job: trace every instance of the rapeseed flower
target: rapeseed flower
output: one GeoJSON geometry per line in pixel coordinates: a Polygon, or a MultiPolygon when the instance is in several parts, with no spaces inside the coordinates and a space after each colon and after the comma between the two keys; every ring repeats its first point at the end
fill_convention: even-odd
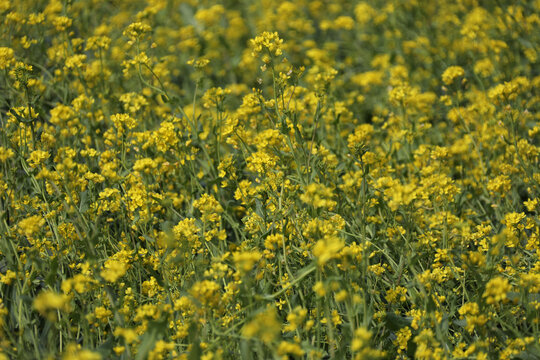
{"type": "Polygon", "coordinates": [[[67,295],[63,294],[59,294],[53,291],[43,291],[34,299],[33,306],[35,310],[45,317],[51,321],[55,321],[57,318],[56,312],[59,310],[63,312],[69,312],[73,309],[70,304],[70,299],[67,295]]]}
{"type": "Polygon", "coordinates": [[[498,304],[506,300],[508,293],[512,287],[507,279],[499,276],[498,276],[488,280],[490,281],[486,284],[486,288],[482,296],[482,297],[486,299],[486,304],[498,304]]]}
{"type": "Polygon", "coordinates": [[[204,2],[179,0],[114,2],[49,0],[41,4],[23,0],[0,2],[0,89],[0,294],[0,358],[183,358],[220,359],[231,357],[264,358],[490,358],[534,357],[539,334],[537,321],[540,262],[539,183],[538,66],[538,1],[510,2],[444,1],[318,1],[204,2]]]}

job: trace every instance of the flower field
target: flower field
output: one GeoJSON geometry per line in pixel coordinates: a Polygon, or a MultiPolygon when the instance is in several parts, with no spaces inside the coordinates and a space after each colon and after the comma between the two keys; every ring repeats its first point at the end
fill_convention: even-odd
{"type": "Polygon", "coordinates": [[[75,0],[4,0],[0,2],[0,208],[0,359],[355,359],[540,359],[540,0],[374,1],[316,0],[281,1],[271,0],[142,0],[124,1],[75,0]]]}

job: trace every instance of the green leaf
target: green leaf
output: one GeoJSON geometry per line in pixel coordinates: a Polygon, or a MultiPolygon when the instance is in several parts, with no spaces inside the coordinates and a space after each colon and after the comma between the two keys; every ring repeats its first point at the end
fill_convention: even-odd
{"type": "Polygon", "coordinates": [[[249,341],[245,340],[242,340],[240,344],[240,351],[241,359],[244,360],[251,360],[253,359],[251,349],[250,351],[249,341]]]}
{"type": "Polygon", "coordinates": [[[191,346],[191,350],[188,356],[188,360],[199,360],[202,354],[202,350],[200,344],[198,327],[197,327],[196,323],[192,322],[190,325],[188,332],[188,337],[190,341],[191,346]]]}
{"type": "Polygon", "coordinates": [[[387,312],[386,317],[386,325],[387,325],[389,329],[396,331],[400,329],[410,325],[412,322],[412,318],[410,317],[404,317],[394,314],[396,313],[391,312],[387,312]]]}

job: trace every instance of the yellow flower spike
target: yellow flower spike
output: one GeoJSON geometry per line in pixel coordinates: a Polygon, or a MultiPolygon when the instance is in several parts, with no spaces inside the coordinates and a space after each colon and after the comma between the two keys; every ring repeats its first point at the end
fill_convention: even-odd
{"type": "Polygon", "coordinates": [[[38,215],[34,215],[26,218],[20,221],[17,225],[18,230],[19,234],[23,235],[29,238],[33,237],[36,234],[41,230],[46,223],[46,220],[42,217],[38,215]]]}
{"type": "Polygon", "coordinates": [[[123,31],[123,35],[129,38],[131,44],[135,42],[136,40],[140,40],[148,33],[152,31],[152,29],[150,25],[140,22],[136,22],[131,24],[123,31]]]}
{"type": "Polygon", "coordinates": [[[206,58],[200,58],[196,60],[195,59],[191,59],[186,62],[187,64],[192,66],[196,69],[200,69],[198,70],[205,68],[210,62],[210,60],[206,58]]]}
{"type": "Polygon", "coordinates": [[[36,150],[31,152],[28,161],[30,166],[35,168],[37,167],[46,160],[50,157],[50,155],[48,151],[38,150],[36,150]]]}
{"type": "Polygon", "coordinates": [[[235,265],[240,272],[244,274],[252,270],[256,263],[260,260],[262,256],[260,252],[256,251],[245,251],[241,252],[235,252],[232,254],[235,265]]]}
{"type": "Polygon", "coordinates": [[[209,194],[205,193],[198,199],[193,202],[193,206],[201,212],[202,218],[204,222],[218,223],[221,219],[220,214],[224,211],[221,205],[215,198],[214,196],[209,194]]]}
{"type": "Polygon", "coordinates": [[[317,241],[313,247],[313,255],[317,258],[317,262],[319,266],[323,266],[332,259],[338,258],[340,250],[344,247],[344,240],[336,236],[326,236],[321,240],[317,241]]]}
{"type": "Polygon", "coordinates": [[[119,337],[121,337],[120,336],[124,338],[127,344],[131,344],[138,340],[139,336],[135,330],[127,328],[116,328],[114,331],[114,336],[119,337]]]}
{"type": "Polygon", "coordinates": [[[278,355],[283,356],[288,354],[301,357],[302,356],[304,356],[305,352],[299,344],[282,341],[278,346],[277,351],[278,355]]]}
{"type": "Polygon", "coordinates": [[[122,130],[126,129],[130,130],[135,128],[137,124],[136,120],[128,115],[129,114],[115,114],[111,116],[111,120],[115,126],[120,131],[124,131],[122,130]]]}
{"type": "Polygon", "coordinates": [[[113,283],[117,282],[120,278],[124,276],[127,270],[126,264],[118,260],[110,259],[105,263],[104,268],[99,274],[107,281],[113,283]]]}
{"type": "Polygon", "coordinates": [[[56,16],[52,21],[53,25],[58,32],[62,32],[67,30],[67,29],[72,26],[73,20],[65,16],[56,16]]]}
{"type": "Polygon", "coordinates": [[[451,66],[444,71],[442,75],[442,79],[444,84],[448,86],[452,84],[456,78],[463,76],[464,76],[465,72],[463,68],[459,66],[451,66]]]}
{"type": "Polygon", "coordinates": [[[337,202],[333,200],[334,196],[334,190],[322,184],[312,183],[305,188],[304,194],[300,195],[300,199],[307,204],[311,205],[315,208],[323,208],[332,211],[337,204],[337,202]]]}
{"type": "Polygon", "coordinates": [[[486,299],[486,303],[495,305],[505,301],[507,298],[507,294],[511,291],[512,287],[508,280],[508,279],[498,276],[493,278],[486,284],[486,288],[482,296],[482,297],[486,299]]]}
{"type": "Polygon", "coordinates": [[[9,67],[15,63],[14,49],[7,47],[0,47],[0,70],[8,69],[9,67]]]}
{"type": "Polygon", "coordinates": [[[267,64],[271,61],[271,56],[277,57],[282,55],[282,46],[283,40],[279,38],[278,32],[263,32],[262,34],[250,40],[250,44],[252,51],[252,56],[256,58],[262,56],[263,62],[267,64]]]}
{"type": "Polygon", "coordinates": [[[402,328],[396,333],[397,337],[394,341],[394,344],[398,346],[398,353],[405,353],[407,350],[408,346],[408,342],[412,335],[412,331],[409,327],[405,327],[403,328],[402,328]]]}

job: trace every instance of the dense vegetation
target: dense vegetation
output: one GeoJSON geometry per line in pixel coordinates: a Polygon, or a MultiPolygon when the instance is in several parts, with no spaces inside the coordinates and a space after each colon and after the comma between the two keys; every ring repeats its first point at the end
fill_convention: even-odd
{"type": "Polygon", "coordinates": [[[0,4],[0,241],[0,359],[377,359],[540,359],[540,130],[539,99],[540,1],[346,1],[342,0],[254,1],[138,0],[130,1],[3,0],[0,4]]]}

